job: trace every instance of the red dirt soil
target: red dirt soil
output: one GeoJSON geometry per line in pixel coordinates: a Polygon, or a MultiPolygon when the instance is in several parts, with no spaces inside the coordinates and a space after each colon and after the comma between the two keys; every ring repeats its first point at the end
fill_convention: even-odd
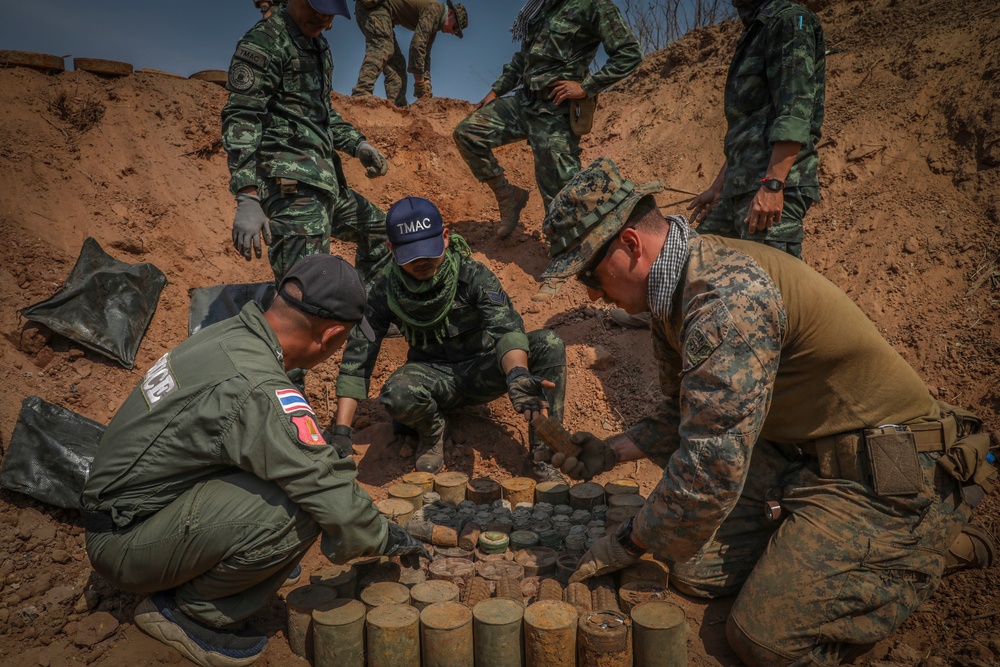
{"type": "MultiPolygon", "coordinates": [[[[23,397],[33,394],[106,424],[151,363],[186,337],[189,288],[271,280],[265,260],[246,262],[232,249],[230,232],[233,210],[218,118],[226,93],[217,85],[145,73],[113,80],[75,71],[53,76],[15,67],[0,71],[0,169],[4,175],[0,230],[13,249],[0,268],[0,445],[7,446],[23,397]],[[132,371],[24,322],[17,310],[47,298],[61,286],[88,235],[121,261],[155,263],[169,279],[132,371]]],[[[808,216],[803,258],[849,294],[942,400],[974,410],[995,436],[1000,426],[998,301],[1000,297],[1000,14],[994,4],[977,0],[812,1],[828,33],[827,116],[820,150],[823,200],[808,216]]],[[[658,393],[648,333],[611,326],[579,284],[570,283],[547,305],[529,301],[547,257],[540,230],[543,213],[526,144],[497,151],[511,181],[533,189],[524,224],[507,242],[495,239],[496,206],[489,189],[473,180],[450,138],[453,127],[473,108],[465,102],[431,98],[400,111],[379,98],[359,101],[336,96],[334,104],[390,158],[389,175],[369,181],[356,160],[345,159],[348,177],[359,191],[383,208],[405,194],[429,197],[501,280],[531,328],[553,327],[567,342],[569,370],[566,424],[609,437],[639,419],[658,393]]],[[[177,652],[144,635],[130,623],[135,597],[118,592],[90,572],[77,512],[51,508],[6,490],[0,492],[0,667],[55,667],[83,663],[109,667],[186,664],[177,652]]],[[[732,22],[692,32],[671,47],[648,58],[638,73],[602,98],[595,132],[584,140],[584,162],[608,154],[636,182],[660,177],[669,187],[698,193],[708,186],[722,160],[722,86],[739,27],[732,22]]],[[[855,663],[872,667],[1000,665],[1000,569],[955,574],[894,634],[855,663]]],[[[504,399],[455,415],[456,444],[447,455],[447,469],[500,478],[516,475],[526,451],[526,427],[504,399]]],[[[412,468],[389,441],[388,417],[375,401],[367,401],[357,418],[360,481],[376,500],[385,497],[384,486],[412,468]]],[[[709,604],[673,595],[689,614],[689,665],[739,665],[723,638],[728,600],[709,604]]],[[[284,607],[276,600],[253,620],[273,637],[260,665],[297,665],[284,637],[284,607]]],[[[309,375],[308,395],[324,425],[333,418],[335,359],[309,375]]],[[[405,357],[405,343],[387,340],[373,378],[372,393],[405,357]]],[[[644,462],[624,465],[597,481],[630,477],[650,492],[660,469],[644,462]]],[[[997,535],[999,499],[987,497],[974,521],[997,535]]],[[[686,195],[668,190],[659,200],[667,212],[681,212],[686,195]]],[[[315,549],[303,562],[307,573],[323,567],[324,559],[315,549]]],[[[335,243],[338,254],[353,256],[353,247],[335,243]]]]}

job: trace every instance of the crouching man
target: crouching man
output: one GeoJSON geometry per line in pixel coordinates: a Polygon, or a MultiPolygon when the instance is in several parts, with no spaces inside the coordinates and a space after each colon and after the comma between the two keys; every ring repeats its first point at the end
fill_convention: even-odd
{"type": "Polygon", "coordinates": [[[316,367],[341,348],[353,328],[361,335],[373,335],[364,317],[365,290],[358,272],[339,257],[317,254],[298,261],[281,281],[274,302],[265,313],[252,301],[235,317],[208,327],[164,355],[148,372],[112,420],[100,443],[82,499],[88,553],[96,571],[123,591],[152,594],[137,606],[134,620],[140,628],[202,666],[250,665],[263,652],[268,638],[243,622],[269,601],[320,534],[322,553],[338,564],[363,555],[426,553],[422,545],[382,517],[365,491],[358,487],[354,460],[325,441],[309,403],[285,375],[289,369],[316,367]]]}

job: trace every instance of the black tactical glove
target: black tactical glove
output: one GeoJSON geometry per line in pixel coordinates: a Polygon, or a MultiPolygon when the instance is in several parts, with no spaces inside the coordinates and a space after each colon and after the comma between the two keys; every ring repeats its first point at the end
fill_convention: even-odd
{"type": "Polygon", "coordinates": [[[394,523],[388,522],[389,535],[383,555],[388,556],[403,556],[415,554],[430,560],[430,555],[424,544],[411,535],[404,529],[394,523]]]}
{"type": "Polygon", "coordinates": [[[327,432],[329,442],[336,448],[342,459],[350,456],[353,452],[353,429],[345,425],[335,425],[333,429],[327,432]]]}
{"type": "Polygon", "coordinates": [[[576,432],[571,435],[571,439],[574,444],[581,446],[581,451],[577,458],[568,458],[560,452],[553,453],[550,461],[553,466],[557,467],[566,475],[573,479],[581,480],[588,480],[601,473],[613,469],[619,461],[618,453],[604,441],[587,432],[576,432]]]}
{"type": "Polygon", "coordinates": [[[374,147],[366,141],[361,141],[356,148],[355,155],[366,168],[366,177],[373,178],[386,175],[388,169],[388,163],[384,155],[374,147]]]}
{"type": "Polygon", "coordinates": [[[506,376],[509,397],[515,411],[519,413],[528,413],[529,421],[535,417],[534,413],[540,414],[544,410],[548,410],[548,405],[542,390],[543,378],[531,375],[526,368],[518,366],[511,369],[506,376]]]}
{"type": "Polygon", "coordinates": [[[261,207],[259,197],[253,194],[241,192],[236,195],[237,208],[234,220],[232,233],[234,246],[247,261],[251,261],[251,249],[255,254],[257,258],[261,257],[260,235],[263,234],[264,244],[270,245],[272,238],[267,219],[261,207]]]}

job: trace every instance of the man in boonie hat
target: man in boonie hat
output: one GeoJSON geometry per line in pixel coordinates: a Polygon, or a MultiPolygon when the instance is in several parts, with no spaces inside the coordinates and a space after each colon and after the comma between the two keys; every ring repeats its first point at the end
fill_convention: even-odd
{"type": "Polygon", "coordinates": [[[663,476],[637,516],[591,546],[571,582],[625,568],[649,549],[670,566],[670,583],[686,594],[710,598],[737,594],[727,624],[727,640],[746,665],[841,664],[890,634],[939,584],[943,574],[964,568],[990,566],[997,558],[992,535],[968,523],[974,506],[993,485],[997,472],[986,460],[989,438],[978,431],[982,423],[967,411],[935,402],[918,376],[845,293],[797,258],[759,242],[696,234],[681,215],[662,216],[653,197],[659,184],[637,185],[621,176],[612,160],[602,157],[572,178],[554,199],[544,223],[554,256],[544,274],[581,280],[590,298],[611,301],[632,314],[648,310],[662,398],[651,414],[607,441],[579,431],[571,436],[583,451],[574,459],[555,453],[550,461],[570,477],[587,480],[624,462],[648,458],[663,469],[663,476]]]}
{"type": "MultiPolygon", "coordinates": [[[[393,372],[382,386],[379,400],[393,420],[396,434],[417,436],[415,469],[435,473],[443,467],[448,428],[446,413],[461,406],[483,404],[507,394],[515,411],[522,414],[529,423],[535,415],[549,413],[558,420],[562,417],[566,375],[564,342],[552,331],[542,330],[525,333],[523,321],[496,276],[483,264],[473,259],[468,244],[460,235],[448,232],[438,208],[426,198],[406,197],[388,209],[386,227],[394,262],[388,265],[370,290],[366,313],[375,333],[374,342],[353,334],[346,347],[337,382],[337,433],[347,441],[358,401],[368,398],[370,378],[380,349],[380,340],[394,323],[410,346],[407,363],[393,372]]],[[[541,479],[562,479],[546,462],[536,462],[536,458],[548,458],[532,431],[530,456],[525,459],[525,472],[541,479]]]]}
{"type": "Polygon", "coordinates": [[[360,556],[426,554],[422,544],[383,517],[356,481],[356,466],[349,454],[329,444],[307,399],[286,376],[289,369],[317,367],[340,349],[353,329],[362,338],[373,334],[364,318],[366,291],[360,274],[342,258],[318,253],[296,263],[278,286],[277,293],[266,313],[255,301],[244,306],[239,315],[201,330],[164,355],[148,371],[113,418],[100,442],[81,500],[88,555],[97,573],[125,592],[150,594],[135,608],[135,625],[197,664],[208,667],[248,665],[260,657],[268,641],[266,636],[244,622],[269,602],[319,536],[322,553],[337,564],[360,556]]]}

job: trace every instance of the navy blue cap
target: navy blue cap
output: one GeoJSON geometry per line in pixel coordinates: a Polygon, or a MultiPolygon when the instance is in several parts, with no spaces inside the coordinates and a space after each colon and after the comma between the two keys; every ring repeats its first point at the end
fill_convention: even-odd
{"type": "Polygon", "coordinates": [[[443,233],[444,227],[440,212],[431,201],[418,197],[405,197],[392,205],[387,213],[386,226],[388,240],[391,244],[396,263],[402,265],[419,259],[440,257],[443,253],[445,248],[443,233]]]}
{"type": "Polygon", "coordinates": [[[346,0],[308,0],[309,3],[316,12],[329,15],[341,15],[350,20],[351,17],[346,0]]]}

